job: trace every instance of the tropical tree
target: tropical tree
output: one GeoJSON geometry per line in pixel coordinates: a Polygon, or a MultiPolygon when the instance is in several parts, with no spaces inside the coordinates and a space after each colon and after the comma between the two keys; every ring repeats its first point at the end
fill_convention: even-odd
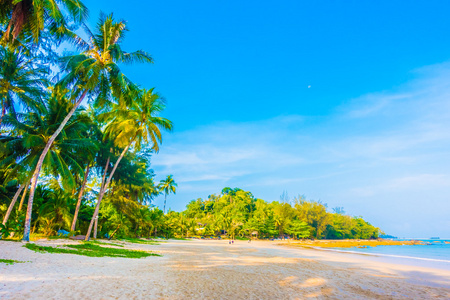
{"type": "Polygon", "coordinates": [[[134,102],[128,101],[121,101],[113,107],[111,111],[103,114],[98,117],[104,119],[108,124],[105,130],[107,138],[114,139],[116,146],[123,149],[114,166],[107,180],[101,189],[93,216],[85,239],[89,240],[94,221],[97,217],[101,201],[109,185],[120,162],[132,145],[136,151],[140,150],[142,146],[151,143],[153,151],[159,152],[159,145],[162,141],[161,129],[168,130],[172,130],[172,122],[158,115],[165,109],[164,101],[152,90],[143,90],[137,95],[132,92],[128,95],[134,97],[134,102]],[[128,107],[126,103],[132,104],[128,107]]]}
{"type": "Polygon", "coordinates": [[[70,22],[73,21],[80,23],[86,19],[88,14],[88,10],[84,4],[79,0],[2,0],[0,8],[0,24],[8,26],[7,27],[3,37],[4,40],[10,40],[12,32],[12,39],[14,40],[23,32],[27,35],[31,36],[35,43],[39,41],[43,31],[47,30],[58,38],[62,38],[65,34],[69,33],[70,22]]]}
{"type": "Polygon", "coordinates": [[[166,179],[160,181],[158,187],[160,190],[160,191],[164,192],[165,197],[164,200],[164,204],[163,213],[165,213],[165,211],[167,195],[171,193],[175,194],[176,192],[177,182],[176,184],[173,178],[173,175],[168,175],[166,179]]]}
{"type": "Polygon", "coordinates": [[[49,72],[49,68],[37,63],[36,59],[30,58],[25,55],[25,51],[19,49],[13,50],[8,48],[0,47],[0,92],[1,108],[0,127],[6,112],[10,112],[12,116],[16,118],[15,104],[20,104],[24,110],[42,111],[42,97],[44,94],[44,88],[48,86],[48,81],[46,78],[49,72]]]}
{"type": "Polygon", "coordinates": [[[90,40],[89,42],[80,42],[80,46],[85,50],[80,54],[66,57],[62,59],[62,68],[69,71],[67,75],[59,82],[59,86],[72,88],[72,95],[71,100],[75,101],[73,106],[59,126],[48,140],[38,161],[31,182],[30,193],[28,202],[23,241],[29,241],[30,226],[33,201],[34,194],[41,169],[45,158],[51,146],[63,129],[66,124],[75,112],[87,94],[95,97],[99,105],[105,105],[113,96],[120,97],[124,89],[130,90],[134,87],[131,82],[122,74],[118,65],[120,63],[147,62],[152,62],[152,58],[146,53],[142,51],[127,53],[121,49],[120,44],[126,31],[124,22],[114,22],[113,15],[108,16],[101,16],[97,26],[97,34],[93,34],[87,29],[90,40]]]}
{"type": "Polygon", "coordinates": [[[286,232],[294,237],[295,239],[304,238],[308,237],[310,234],[309,226],[303,221],[299,220],[295,219],[297,220],[294,220],[290,223],[288,228],[286,228],[286,232]]]}

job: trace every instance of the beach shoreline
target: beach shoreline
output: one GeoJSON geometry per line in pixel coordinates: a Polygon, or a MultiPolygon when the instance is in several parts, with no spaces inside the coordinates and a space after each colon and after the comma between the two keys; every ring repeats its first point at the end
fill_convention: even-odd
{"type": "MultiPolygon", "coordinates": [[[[96,297],[103,299],[184,299],[188,298],[205,299],[293,299],[316,298],[333,299],[337,298],[354,299],[401,299],[405,298],[438,299],[450,299],[450,270],[383,261],[379,258],[349,253],[342,253],[280,245],[275,241],[236,241],[232,245],[226,240],[170,240],[165,243],[154,245],[123,243],[129,249],[153,251],[164,256],[139,259],[92,257],[64,254],[37,253],[22,247],[24,243],[0,241],[0,258],[26,261],[12,265],[0,264],[0,298],[11,299],[75,299],[96,297]]],[[[41,240],[35,242],[40,245],[55,246],[80,242],[64,240],[41,240]]]]}

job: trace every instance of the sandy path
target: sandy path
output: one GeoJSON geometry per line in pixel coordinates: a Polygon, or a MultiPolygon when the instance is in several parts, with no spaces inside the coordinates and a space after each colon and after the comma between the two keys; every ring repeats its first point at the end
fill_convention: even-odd
{"type": "MultiPolygon", "coordinates": [[[[232,246],[226,241],[214,241],[194,240],[192,241],[171,241],[157,245],[126,244],[128,248],[159,251],[164,257],[149,257],[144,259],[96,258],[63,254],[38,254],[21,247],[21,243],[0,242],[0,258],[5,258],[31,261],[31,263],[8,265],[0,264],[0,298],[13,299],[86,299],[90,298],[105,299],[305,299],[310,298],[335,299],[450,299],[450,270],[437,269],[391,264],[363,256],[310,250],[280,246],[270,242],[253,242],[237,241],[232,246]]],[[[44,244],[60,244],[68,241],[49,241],[44,244]]]]}

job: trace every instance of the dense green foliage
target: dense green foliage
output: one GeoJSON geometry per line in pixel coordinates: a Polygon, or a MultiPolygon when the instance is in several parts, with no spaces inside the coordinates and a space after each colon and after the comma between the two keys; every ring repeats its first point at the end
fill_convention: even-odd
{"type": "Polygon", "coordinates": [[[256,198],[250,193],[237,188],[233,189],[223,188],[221,195],[210,195],[207,200],[200,199],[194,200],[189,203],[186,210],[180,213],[171,211],[167,215],[167,219],[164,229],[166,235],[188,236],[213,236],[224,235],[230,237],[252,237],[264,238],[291,237],[297,239],[301,238],[354,239],[369,239],[378,237],[379,229],[373,226],[359,217],[352,217],[344,214],[340,211],[332,213],[327,211],[327,206],[320,202],[306,200],[302,197],[295,198],[292,203],[274,201],[270,203],[256,198]]]}

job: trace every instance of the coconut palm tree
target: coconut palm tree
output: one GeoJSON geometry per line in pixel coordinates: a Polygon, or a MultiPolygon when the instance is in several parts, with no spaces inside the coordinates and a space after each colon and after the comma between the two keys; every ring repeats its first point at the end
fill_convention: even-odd
{"type": "Polygon", "coordinates": [[[113,96],[120,97],[124,89],[132,90],[134,86],[121,72],[118,63],[152,62],[152,58],[147,53],[140,51],[129,53],[124,52],[120,47],[125,31],[125,23],[121,21],[119,22],[114,21],[113,16],[108,16],[101,16],[97,26],[97,34],[94,35],[87,30],[90,40],[79,45],[85,50],[80,54],[66,57],[62,59],[62,68],[69,71],[67,75],[60,81],[59,86],[68,87],[72,88],[72,98],[75,102],[72,108],[49,139],[37,163],[31,182],[25,225],[23,240],[29,242],[30,225],[33,199],[35,190],[43,162],[51,146],[64,127],[88,93],[97,99],[97,105],[107,105],[113,96]]]}
{"type": "Polygon", "coordinates": [[[165,180],[161,180],[158,186],[161,192],[162,191],[163,191],[165,195],[164,204],[163,213],[165,213],[165,211],[167,195],[171,193],[175,194],[177,185],[174,180],[173,177],[173,175],[168,175],[166,179],[165,180]]]}
{"type": "Polygon", "coordinates": [[[45,29],[49,30],[53,34],[60,38],[65,34],[69,32],[68,28],[70,20],[79,23],[83,22],[88,17],[88,10],[84,4],[79,0],[2,0],[0,8],[0,24],[7,25],[5,33],[3,37],[6,40],[10,40],[11,32],[13,41],[23,32],[32,37],[35,43],[39,41],[42,34],[45,29]]]}
{"type": "Polygon", "coordinates": [[[105,133],[106,138],[113,139],[116,145],[123,149],[114,166],[108,178],[100,192],[94,213],[85,240],[89,240],[94,221],[97,217],[101,201],[109,185],[120,162],[132,145],[136,151],[140,150],[143,143],[146,145],[152,143],[152,148],[155,152],[159,152],[159,145],[162,141],[161,129],[168,130],[172,130],[172,122],[167,119],[157,116],[162,112],[165,107],[164,103],[157,93],[153,93],[153,89],[150,90],[143,90],[137,95],[131,93],[130,95],[135,97],[130,106],[125,105],[125,102],[131,103],[131,101],[120,101],[110,112],[100,115],[99,118],[105,120],[108,124],[105,129],[105,133]]]}
{"type": "Polygon", "coordinates": [[[16,113],[14,104],[20,104],[26,110],[31,110],[38,111],[43,109],[42,95],[44,94],[44,88],[48,86],[48,82],[45,78],[49,72],[49,68],[36,63],[36,59],[32,59],[26,56],[24,50],[12,50],[8,48],[0,47],[0,92],[1,108],[0,127],[6,111],[10,113],[16,118],[16,113]]]}

